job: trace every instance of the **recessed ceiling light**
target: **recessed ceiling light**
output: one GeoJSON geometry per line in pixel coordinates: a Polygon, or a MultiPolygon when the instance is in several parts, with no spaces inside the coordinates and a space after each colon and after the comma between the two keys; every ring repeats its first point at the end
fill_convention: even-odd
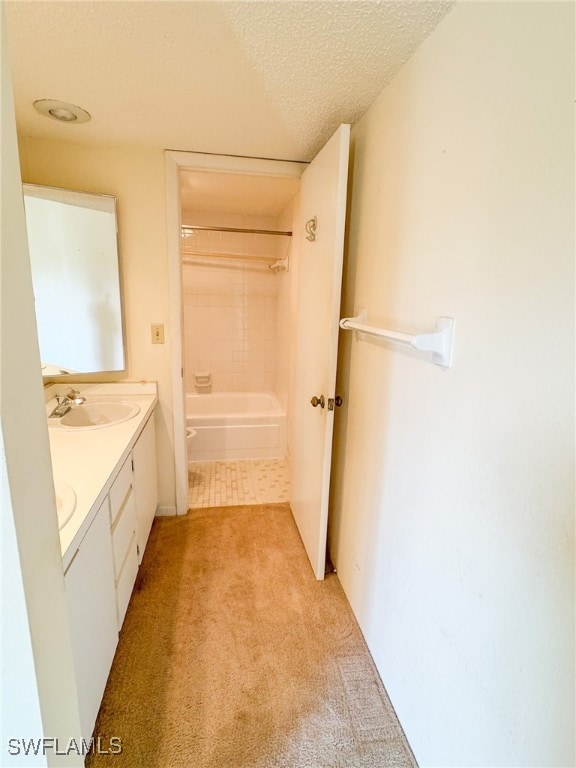
{"type": "Polygon", "coordinates": [[[57,100],[46,99],[38,100],[33,103],[34,108],[41,114],[52,119],[62,122],[79,124],[87,122],[91,119],[91,115],[85,110],[75,105],[57,100]]]}

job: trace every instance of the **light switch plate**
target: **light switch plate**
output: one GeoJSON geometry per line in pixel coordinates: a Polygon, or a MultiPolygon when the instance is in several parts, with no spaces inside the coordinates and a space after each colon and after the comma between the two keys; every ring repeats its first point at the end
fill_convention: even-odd
{"type": "Polygon", "coordinates": [[[164,344],[164,324],[151,324],[151,336],[153,344],[164,344]]]}

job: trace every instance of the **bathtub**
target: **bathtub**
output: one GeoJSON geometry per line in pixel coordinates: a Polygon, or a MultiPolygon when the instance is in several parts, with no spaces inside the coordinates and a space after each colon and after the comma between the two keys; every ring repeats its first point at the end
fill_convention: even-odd
{"type": "Polygon", "coordinates": [[[286,454],[286,414],[275,395],[269,392],[247,393],[186,394],[186,426],[195,430],[196,434],[188,443],[188,462],[231,461],[250,459],[283,458],[286,454]]]}

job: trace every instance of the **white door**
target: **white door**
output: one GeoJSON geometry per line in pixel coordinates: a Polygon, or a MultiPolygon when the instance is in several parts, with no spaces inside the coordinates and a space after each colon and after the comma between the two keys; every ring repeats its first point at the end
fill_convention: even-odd
{"type": "Polygon", "coordinates": [[[297,313],[292,411],[293,421],[292,445],[291,508],[316,578],[324,579],[333,426],[343,251],[345,224],[350,125],[342,125],[303,173],[302,178],[299,213],[295,229],[299,243],[297,313]],[[311,402],[313,396],[319,401],[315,407],[311,402]]]}

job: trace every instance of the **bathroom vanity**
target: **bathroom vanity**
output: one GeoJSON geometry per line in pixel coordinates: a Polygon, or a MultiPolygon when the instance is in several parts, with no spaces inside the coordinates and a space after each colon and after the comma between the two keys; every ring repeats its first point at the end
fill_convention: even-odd
{"type": "MultiPolygon", "coordinates": [[[[60,530],[60,538],[82,733],[83,738],[90,739],[118,641],[118,634],[122,626],[158,503],[154,416],[157,399],[155,383],[78,385],[87,403],[69,411],[72,417],[48,420],[53,470],[57,491],[57,503],[71,503],[69,499],[62,502],[58,496],[58,483],[63,483],[76,495],[74,510],[60,530]],[[108,412],[114,414],[107,423],[105,416],[108,412]]],[[[65,385],[52,385],[47,391],[47,417],[56,404],[55,395],[66,391],[65,385]]]]}

